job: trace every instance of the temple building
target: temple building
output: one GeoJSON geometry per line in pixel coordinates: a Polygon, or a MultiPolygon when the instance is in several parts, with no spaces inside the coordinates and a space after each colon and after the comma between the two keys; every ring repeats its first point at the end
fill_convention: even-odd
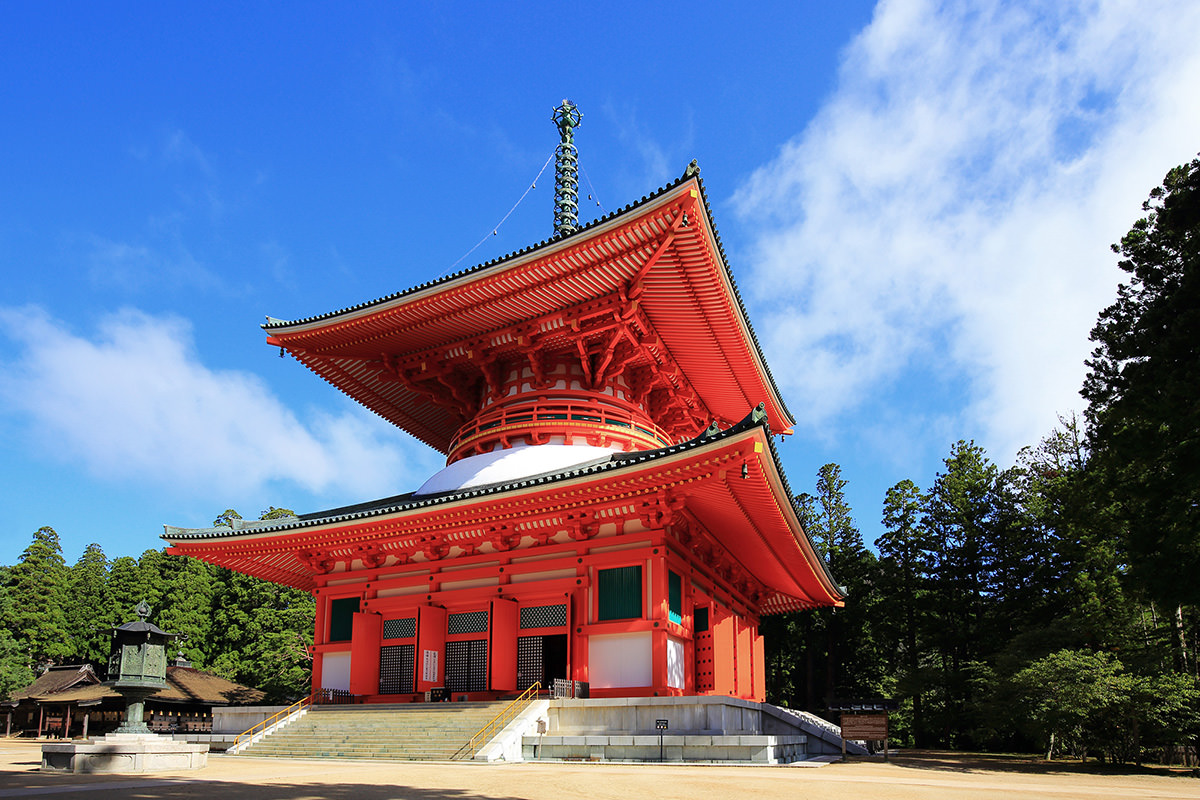
{"type": "Polygon", "coordinates": [[[765,362],[726,260],[695,162],[677,180],[629,206],[582,226],[576,220],[574,129],[579,112],[566,101],[554,114],[562,136],[557,165],[555,235],[541,243],[453,275],[346,309],[295,321],[268,319],[266,339],[344,393],[446,456],[446,466],[413,492],[295,517],[207,529],[165,528],[171,551],[313,592],[317,603],[312,687],[351,694],[367,702],[402,702],[444,692],[454,699],[495,699],[534,684],[585,687],[594,698],[721,694],[748,700],[764,700],[764,647],[758,624],[764,615],[842,604],[844,595],[802,527],[775,446],[794,422],[765,362]]]}

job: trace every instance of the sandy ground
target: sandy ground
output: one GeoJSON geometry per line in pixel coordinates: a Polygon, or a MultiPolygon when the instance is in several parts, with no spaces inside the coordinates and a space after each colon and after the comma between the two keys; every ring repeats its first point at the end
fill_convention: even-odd
{"type": "Polygon", "coordinates": [[[569,763],[480,765],[474,764],[382,764],[345,761],[292,761],[211,756],[207,768],[198,771],[137,776],[40,774],[40,744],[27,741],[0,740],[0,797],[89,798],[93,800],[216,798],[371,800],[453,800],[472,798],[548,800],[636,798],[649,800],[683,798],[822,800],[1016,800],[1091,800],[1109,798],[1200,798],[1200,779],[1183,770],[1159,769],[1123,774],[1059,764],[1048,765],[1017,757],[979,756],[931,752],[902,754],[891,761],[859,760],[816,768],[796,765],[763,767],[689,765],[637,765],[569,763]]]}

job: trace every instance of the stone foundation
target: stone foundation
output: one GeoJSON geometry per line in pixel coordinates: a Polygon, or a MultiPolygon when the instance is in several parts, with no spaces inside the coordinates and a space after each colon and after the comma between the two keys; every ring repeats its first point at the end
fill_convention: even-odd
{"type": "MultiPolygon", "coordinates": [[[[816,718],[766,704],[729,697],[703,696],[689,697],[563,699],[550,701],[544,711],[537,712],[542,721],[540,734],[530,725],[520,735],[520,757],[526,760],[576,760],[732,762],[762,764],[783,764],[841,752],[840,729],[816,718]],[[664,719],[668,726],[660,741],[656,724],[664,719]]],[[[853,753],[862,749],[852,743],[847,746],[853,753]]],[[[504,757],[516,760],[515,753],[504,757]]]]}
{"type": "Polygon", "coordinates": [[[208,744],[192,744],[154,735],[134,734],[110,734],[106,737],[77,742],[43,744],[41,771],[80,773],[141,773],[200,769],[207,765],[208,744]]]}

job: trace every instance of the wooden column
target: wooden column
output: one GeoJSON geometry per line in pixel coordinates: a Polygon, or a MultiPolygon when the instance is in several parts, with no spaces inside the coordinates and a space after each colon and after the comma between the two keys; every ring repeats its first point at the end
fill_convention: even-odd
{"type": "MultiPolygon", "coordinates": [[[[669,694],[667,670],[667,634],[666,630],[668,601],[665,558],[657,556],[646,562],[650,577],[649,584],[649,617],[652,621],[651,640],[652,667],[651,672],[653,694],[669,694]]],[[[659,547],[654,551],[659,553],[659,547]]]]}

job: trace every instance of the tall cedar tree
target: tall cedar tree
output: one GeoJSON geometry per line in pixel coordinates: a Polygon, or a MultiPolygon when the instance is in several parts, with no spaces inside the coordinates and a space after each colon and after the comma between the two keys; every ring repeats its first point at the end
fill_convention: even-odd
{"type": "Polygon", "coordinates": [[[889,489],[885,497],[882,520],[884,532],[875,542],[879,555],[879,634],[895,684],[897,696],[912,703],[898,718],[904,743],[925,746],[930,743],[924,705],[928,672],[924,633],[931,608],[931,588],[935,579],[932,569],[933,540],[924,519],[927,498],[912,481],[905,479],[889,489]]]}
{"type": "Polygon", "coordinates": [[[795,498],[801,523],[829,565],[836,580],[845,585],[849,594],[845,609],[825,609],[765,617],[760,626],[765,639],[768,699],[779,704],[816,712],[823,711],[834,699],[873,697],[881,694],[885,676],[874,627],[877,596],[874,586],[878,561],[864,546],[844,493],[846,483],[837,464],[825,464],[817,473],[816,495],[802,494],[795,498]]]}
{"type": "Polygon", "coordinates": [[[102,669],[107,662],[111,643],[111,632],[100,618],[107,605],[107,593],[109,562],[100,545],[93,543],[88,545],[78,561],[70,568],[67,583],[69,591],[65,600],[72,647],[78,660],[102,669]]]}
{"type": "Polygon", "coordinates": [[[13,627],[11,612],[12,606],[9,589],[9,576],[12,568],[0,565],[0,701],[7,700],[13,691],[23,688],[33,681],[34,673],[30,666],[27,651],[11,632],[13,627]]]}
{"type": "Polygon", "coordinates": [[[5,625],[24,652],[27,667],[39,671],[49,663],[59,663],[73,653],[67,621],[66,601],[68,572],[63,558],[59,536],[53,528],[47,526],[39,529],[17,563],[10,571],[8,581],[8,607],[5,625]]]}
{"type": "Polygon", "coordinates": [[[1131,578],[1167,608],[1200,604],[1200,437],[1200,403],[1196,402],[1200,381],[1200,158],[1168,171],[1162,185],[1154,189],[1142,207],[1146,213],[1112,249],[1122,256],[1118,266],[1130,276],[1119,288],[1116,302],[1102,312],[1090,338],[1096,343],[1082,393],[1089,403],[1086,413],[1096,476],[1111,496],[1124,531],[1131,578]]]}
{"type": "MultiPolygon", "coordinates": [[[[209,666],[215,672],[233,680],[265,690],[271,700],[293,699],[308,692],[311,679],[311,651],[316,602],[310,593],[219,568],[214,573],[216,586],[212,596],[212,622],[209,641],[209,666]]],[[[279,519],[294,516],[294,511],[272,507],[262,512],[259,519],[279,519]]],[[[218,516],[215,524],[220,525],[243,517],[232,509],[228,509],[218,516]]]]}
{"type": "Polygon", "coordinates": [[[952,447],[950,456],[944,461],[946,470],[938,475],[929,495],[928,521],[934,538],[937,577],[929,640],[938,660],[939,679],[936,710],[943,743],[961,747],[974,745],[980,689],[992,680],[983,656],[994,643],[986,639],[992,570],[992,560],[997,511],[994,494],[999,471],[974,442],[959,441],[952,447]]]}

